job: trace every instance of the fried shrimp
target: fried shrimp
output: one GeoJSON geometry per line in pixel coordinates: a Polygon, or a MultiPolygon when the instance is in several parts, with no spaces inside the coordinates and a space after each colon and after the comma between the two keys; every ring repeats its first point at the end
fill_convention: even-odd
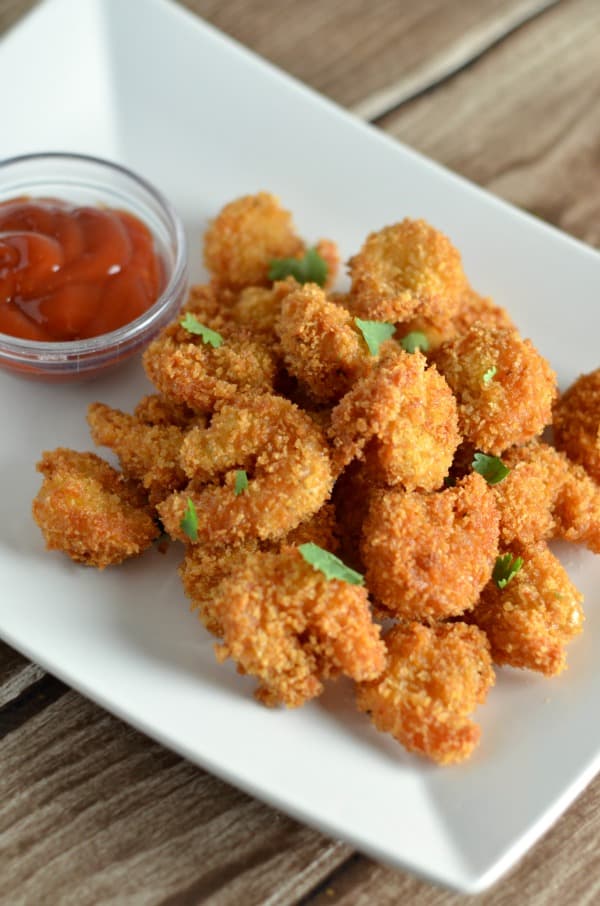
{"type": "Polygon", "coordinates": [[[480,739],[480,729],[469,717],[478,703],[483,703],[495,680],[489,652],[489,644],[484,633],[461,622],[428,626],[417,623],[395,626],[384,638],[388,653],[387,667],[379,678],[359,684],[357,688],[357,708],[367,713],[378,730],[389,733],[410,751],[422,754],[441,764],[460,762],[469,757],[480,739]]]}
{"type": "Polygon", "coordinates": [[[574,461],[582,465],[595,481],[600,485],[600,368],[590,373],[580,376],[574,383],[558,400],[555,405],[553,422],[555,442],[558,449],[562,450],[574,461]]]}
{"type": "Polygon", "coordinates": [[[140,481],[147,490],[152,504],[157,504],[175,490],[185,487],[187,478],[179,463],[179,455],[185,434],[184,428],[171,424],[147,425],[134,416],[96,401],[88,407],[88,421],[92,438],[97,445],[109,447],[118,455],[122,471],[129,477],[140,481]]]}
{"type": "Polygon", "coordinates": [[[233,399],[241,393],[263,393],[272,390],[276,371],[276,365],[272,354],[265,346],[252,338],[248,331],[229,327],[223,343],[217,348],[203,342],[201,338],[188,333],[182,338],[183,328],[175,326],[172,332],[165,332],[152,342],[144,353],[143,360],[147,375],[161,393],[178,405],[185,405],[199,413],[210,413],[218,403],[233,399]]]}
{"type": "Polygon", "coordinates": [[[287,294],[281,305],[281,313],[276,325],[276,330],[280,340],[285,364],[288,372],[298,379],[316,401],[326,403],[339,400],[358,379],[366,375],[372,366],[373,359],[350,313],[344,308],[328,300],[326,293],[315,284],[306,284],[287,294]]]}
{"type": "Polygon", "coordinates": [[[369,235],[361,250],[349,262],[352,285],[349,303],[354,313],[362,318],[396,323],[407,321],[416,316],[450,318],[456,313],[467,284],[459,253],[446,236],[422,220],[407,219],[369,235]]]}
{"type": "Polygon", "coordinates": [[[396,489],[380,491],[374,495],[363,529],[362,553],[368,586],[375,598],[393,614],[404,619],[431,621],[459,615],[475,605],[481,591],[490,577],[497,553],[499,519],[493,492],[480,475],[473,473],[451,488],[438,493],[408,492],[396,489]]]}
{"type": "Polygon", "coordinates": [[[525,443],[538,435],[551,420],[551,407],[556,394],[556,377],[548,363],[536,350],[530,340],[523,340],[514,329],[491,328],[475,323],[465,334],[439,348],[432,358],[458,398],[459,428],[462,434],[481,451],[498,455],[512,445],[525,443]]]}
{"type": "Polygon", "coordinates": [[[565,454],[542,442],[533,441],[521,447],[512,448],[503,455],[503,461],[511,470],[508,476],[494,488],[500,516],[500,529],[501,545],[508,546],[518,544],[525,547],[543,540],[558,538],[585,544],[593,551],[600,552],[600,489],[581,466],[571,462],[565,454]]]}
{"type": "Polygon", "coordinates": [[[171,425],[183,428],[198,424],[205,426],[205,419],[183,404],[177,404],[158,394],[151,394],[143,397],[135,407],[134,414],[138,421],[149,426],[167,426],[171,425]]]}
{"type": "Polygon", "coordinates": [[[127,480],[101,458],[92,453],[81,453],[63,448],[44,453],[36,468],[44,475],[44,481],[32,507],[33,516],[44,536],[48,550],[61,550],[75,561],[101,569],[137,555],[150,546],[160,532],[149,513],[145,495],[139,486],[127,480]]]}
{"type": "Polygon", "coordinates": [[[241,543],[253,537],[262,540],[280,538],[316,513],[328,499],[333,482],[327,444],[322,432],[312,419],[287,400],[269,395],[242,398],[221,407],[207,429],[191,429],[182,445],[180,461],[191,482],[188,489],[172,495],[158,507],[163,524],[172,537],[184,539],[181,522],[190,498],[196,508],[198,538],[201,542],[220,543],[241,543]],[[247,471],[248,487],[240,494],[234,492],[236,470],[247,471]]]}
{"type": "Polygon", "coordinates": [[[480,601],[469,618],[486,633],[490,641],[493,659],[496,663],[534,670],[549,676],[559,674],[566,665],[565,644],[581,632],[583,626],[582,595],[571,582],[559,561],[544,543],[521,550],[524,565],[502,590],[491,581],[483,591],[480,601]]]}
{"type": "Polygon", "coordinates": [[[339,471],[355,458],[363,458],[369,441],[373,460],[378,466],[381,480],[393,485],[399,484],[408,489],[421,488],[429,491],[440,487],[449,470],[460,439],[458,435],[456,401],[445,380],[434,367],[428,368],[426,360],[418,351],[412,355],[399,350],[392,354],[386,354],[364,379],[358,381],[333,410],[330,433],[334,448],[334,468],[339,471]]]}
{"type": "Polygon", "coordinates": [[[219,615],[218,598],[215,594],[220,583],[232,574],[248,555],[259,551],[278,552],[284,547],[296,547],[307,542],[312,542],[331,552],[335,552],[339,545],[334,507],[330,504],[325,504],[314,516],[302,523],[281,541],[257,543],[254,539],[238,546],[206,544],[187,544],[185,556],[179,570],[185,592],[192,606],[208,631],[222,639],[224,631],[219,615]]]}
{"type": "Polygon", "coordinates": [[[244,288],[236,297],[231,304],[229,315],[236,323],[250,331],[263,342],[277,345],[278,339],[275,327],[280,314],[282,301],[292,291],[296,289],[298,285],[292,277],[284,281],[278,281],[272,287],[252,286],[244,288]]]}
{"type": "Polygon", "coordinates": [[[358,681],[377,678],[385,666],[385,648],[381,640],[379,627],[372,621],[365,588],[334,579],[330,580],[305,562],[296,548],[286,546],[280,553],[262,552],[251,554],[231,570],[230,575],[219,584],[213,598],[223,629],[223,645],[215,650],[220,662],[229,657],[237,662],[239,671],[257,677],[260,684],[255,694],[260,701],[269,706],[281,704],[296,708],[323,691],[323,680],[342,673],[358,681]]]}
{"type": "Polygon", "coordinates": [[[282,208],[274,196],[265,192],[254,195],[244,196],[226,205],[208,227],[204,240],[204,258],[206,266],[220,285],[236,290],[249,286],[269,285],[268,271],[271,261],[276,258],[297,257],[302,254],[304,246],[293,227],[291,214],[282,208]]]}

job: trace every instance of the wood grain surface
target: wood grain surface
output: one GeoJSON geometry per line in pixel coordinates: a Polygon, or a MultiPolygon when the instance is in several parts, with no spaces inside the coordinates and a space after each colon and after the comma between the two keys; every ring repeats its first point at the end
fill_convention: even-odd
{"type": "MultiPolygon", "coordinates": [[[[459,906],[469,903],[491,906],[589,906],[600,901],[600,778],[596,780],[518,867],[489,892],[467,899],[385,867],[251,799],[144,737],[0,643],[0,904],[52,904],[114,904],[284,906],[300,904],[459,906]]],[[[600,3],[596,0],[420,0],[279,0],[184,0],[183,4],[275,63],[410,145],[586,241],[600,247],[600,108],[600,3]]],[[[35,4],[30,0],[0,0],[0,32],[35,4]]]]}

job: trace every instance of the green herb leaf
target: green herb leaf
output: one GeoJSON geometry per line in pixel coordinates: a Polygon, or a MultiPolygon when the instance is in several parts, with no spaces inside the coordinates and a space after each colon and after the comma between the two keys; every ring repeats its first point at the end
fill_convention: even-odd
{"type": "Polygon", "coordinates": [[[512,554],[508,553],[497,557],[492,574],[492,579],[500,590],[504,589],[507,585],[521,569],[524,563],[521,557],[513,557],[512,554]]]}
{"type": "Polygon", "coordinates": [[[426,352],[429,348],[429,342],[427,336],[423,333],[419,331],[412,331],[400,340],[400,344],[405,351],[409,353],[414,353],[418,348],[424,352],[426,352]]]}
{"type": "Polygon", "coordinates": [[[218,349],[223,344],[223,337],[217,332],[204,325],[191,313],[187,312],[180,320],[180,325],[190,333],[201,337],[204,343],[218,349]]]}
{"type": "Polygon", "coordinates": [[[186,511],[180,523],[180,527],[184,533],[191,541],[196,542],[198,541],[198,524],[196,508],[191,498],[188,497],[186,511]]]}
{"type": "Polygon", "coordinates": [[[490,384],[497,372],[496,366],[492,366],[483,374],[482,378],[484,385],[488,386],[490,384]]]}
{"type": "Polygon", "coordinates": [[[290,258],[272,259],[269,266],[268,276],[271,281],[283,280],[289,276],[293,277],[301,284],[312,282],[317,284],[321,287],[325,285],[328,271],[328,267],[326,262],[314,247],[307,250],[303,258],[290,258]]]}
{"type": "Polygon", "coordinates": [[[247,474],[245,470],[237,470],[235,475],[235,479],[234,492],[237,497],[240,494],[248,488],[248,479],[247,474]]]}
{"type": "Polygon", "coordinates": [[[365,320],[356,317],[354,320],[362,335],[369,349],[370,353],[374,356],[378,355],[380,345],[384,342],[392,337],[395,331],[395,325],[390,323],[365,320]]]}
{"type": "Polygon", "coordinates": [[[504,464],[500,458],[476,452],[472,464],[473,470],[484,477],[488,484],[493,485],[497,484],[504,480],[510,472],[510,469],[504,464]]]}
{"type": "Polygon", "coordinates": [[[314,569],[321,572],[329,579],[339,579],[353,585],[364,585],[364,579],[362,575],[345,565],[341,560],[331,553],[311,542],[299,545],[298,549],[305,561],[311,565],[314,569]]]}

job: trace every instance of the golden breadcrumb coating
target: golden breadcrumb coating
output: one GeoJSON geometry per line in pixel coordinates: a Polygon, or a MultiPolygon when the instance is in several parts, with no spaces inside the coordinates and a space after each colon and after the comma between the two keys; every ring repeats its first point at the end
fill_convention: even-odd
{"type": "Polygon", "coordinates": [[[334,284],[338,274],[340,263],[340,256],[338,246],[333,240],[327,239],[319,239],[315,246],[317,252],[325,262],[327,267],[327,274],[325,284],[325,288],[330,288],[334,284]]]}
{"type": "Polygon", "coordinates": [[[555,403],[553,421],[555,442],[558,449],[562,450],[574,461],[582,465],[595,481],[600,484],[600,368],[588,374],[581,375],[574,383],[555,403]]]}
{"type": "Polygon", "coordinates": [[[475,323],[465,334],[439,348],[434,354],[434,361],[456,395],[458,402],[459,428],[461,434],[483,452],[498,455],[512,445],[524,443],[538,435],[551,420],[551,407],[556,394],[556,377],[548,363],[536,350],[530,340],[523,340],[514,329],[490,328],[475,323]]]}
{"type": "Polygon", "coordinates": [[[34,518],[45,538],[47,549],[62,551],[75,561],[101,569],[136,555],[149,547],[160,533],[148,511],[146,496],[138,485],[126,479],[94,453],[82,453],[64,448],[53,450],[44,452],[36,467],[45,477],[41,488],[33,503],[32,510],[34,518]]]}
{"type": "Polygon", "coordinates": [[[500,483],[494,486],[500,517],[501,545],[508,546],[515,543],[525,546],[551,538],[559,538],[587,545],[592,551],[600,553],[600,488],[580,465],[571,462],[565,454],[542,442],[533,441],[523,446],[512,448],[503,454],[503,461],[511,470],[508,476],[500,483]]]}
{"type": "Polygon", "coordinates": [[[195,610],[207,630],[218,638],[222,638],[224,631],[219,615],[216,592],[221,582],[230,576],[233,570],[249,553],[258,550],[258,546],[253,540],[244,545],[236,546],[201,544],[187,544],[184,558],[179,568],[179,572],[186,596],[191,600],[191,609],[195,610]]]}
{"type": "Polygon", "coordinates": [[[409,320],[417,315],[432,319],[436,317],[449,318],[457,311],[467,283],[462,266],[460,254],[445,235],[422,220],[406,220],[370,234],[358,254],[350,260],[349,267],[352,280],[350,304],[354,313],[362,318],[395,323],[409,320]]]}
{"type": "Polygon", "coordinates": [[[326,503],[314,516],[302,523],[280,541],[257,543],[254,539],[238,546],[206,544],[187,544],[185,557],[179,568],[180,574],[186,595],[192,601],[191,606],[197,613],[207,630],[220,638],[224,635],[215,601],[215,593],[220,583],[230,575],[238,564],[249,554],[260,550],[279,553],[283,547],[295,547],[308,542],[312,542],[335,554],[339,546],[334,506],[326,503]]]}
{"type": "Polygon", "coordinates": [[[172,425],[182,428],[186,428],[192,425],[205,425],[206,421],[205,417],[196,413],[184,404],[177,404],[158,394],[151,394],[143,397],[136,406],[134,410],[134,415],[139,422],[151,426],[165,426],[172,425]]]}
{"type": "Polygon", "coordinates": [[[373,458],[379,469],[381,480],[393,485],[400,484],[408,489],[419,488],[430,490],[440,487],[449,470],[460,439],[458,434],[456,401],[445,380],[434,367],[427,368],[426,358],[418,351],[411,355],[399,349],[393,354],[385,354],[364,379],[358,381],[333,410],[330,432],[334,447],[334,469],[338,472],[353,459],[364,457],[367,443],[373,439],[372,450],[373,458]]]}
{"type": "Polygon", "coordinates": [[[486,327],[493,328],[516,329],[513,321],[506,309],[498,305],[489,297],[484,297],[468,286],[461,298],[460,305],[453,319],[454,327],[457,336],[466,333],[476,322],[486,327]]]}
{"type": "Polygon", "coordinates": [[[600,487],[579,464],[571,462],[565,457],[567,464],[567,473],[556,499],[553,512],[555,523],[554,536],[569,541],[586,545],[593,553],[600,554],[600,487]]]}
{"type": "Polygon", "coordinates": [[[547,444],[535,440],[523,446],[510,448],[503,454],[502,461],[510,470],[508,476],[493,487],[500,516],[500,542],[506,548],[515,543],[527,546],[552,537],[555,533],[554,507],[568,472],[568,463],[564,457],[547,444]]]}
{"type": "Polygon", "coordinates": [[[191,429],[182,445],[180,461],[191,482],[188,489],[172,495],[158,507],[162,523],[173,538],[185,539],[181,523],[190,498],[197,511],[199,541],[207,543],[241,543],[253,537],[263,540],[280,538],[317,512],[328,499],[333,481],[327,444],[322,432],[312,419],[286,399],[268,395],[241,398],[221,407],[207,429],[191,429]],[[234,492],[236,470],[247,471],[248,488],[237,496],[234,492]],[[218,481],[222,484],[205,484],[218,481]]]}
{"type": "Polygon", "coordinates": [[[208,227],[204,239],[204,257],[205,265],[219,284],[238,291],[248,286],[269,285],[268,275],[270,263],[274,258],[298,257],[303,253],[304,246],[294,229],[291,214],[281,207],[277,197],[265,192],[239,198],[226,205],[208,227]]]}
{"type": "Polygon", "coordinates": [[[487,585],[477,606],[469,618],[486,633],[490,641],[493,659],[496,663],[534,670],[549,676],[559,674],[566,665],[565,644],[582,631],[583,626],[582,595],[571,582],[560,562],[543,542],[526,548],[513,548],[513,555],[520,554],[524,561],[523,566],[502,590],[492,581],[487,585]]]}
{"type": "Polygon", "coordinates": [[[371,619],[366,588],[335,579],[328,579],[304,560],[296,548],[288,547],[279,553],[263,552],[250,554],[219,584],[214,601],[224,632],[224,643],[215,650],[219,661],[230,657],[237,662],[240,671],[257,677],[260,682],[255,696],[267,706],[282,704],[296,708],[322,692],[323,680],[342,673],[358,681],[377,678],[385,666],[385,648],[380,638],[380,629],[371,619]]]}
{"type": "Polygon", "coordinates": [[[311,542],[332,553],[337,553],[340,545],[340,532],[336,517],[334,504],[327,502],[313,516],[305,520],[287,534],[281,542],[274,542],[278,546],[285,545],[298,547],[302,544],[311,542]]]}
{"type": "Polygon", "coordinates": [[[275,327],[281,311],[281,304],[289,292],[296,290],[299,284],[292,278],[282,281],[278,281],[271,287],[250,286],[243,289],[231,304],[230,315],[233,320],[242,327],[246,328],[265,343],[277,345],[278,339],[275,327]]]}
{"type": "Polygon", "coordinates": [[[490,578],[498,547],[498,513],[493,492],[480,475],[473,473],[453,487],[437,493],[409,492],[396,489],[375,492],[363,529],[362,555],[366,568],[367,584],[374,597],[392,613],[402,618],[429,621],[460,615],[475,605],[482,589],[490,578]]]}
{"type": "Polygon", "coordinates": [[[428,626],[417,623],[395,626],[384,638],[388,652],[387,666],[382,676],[373,681],[360,683],[357,688],[357,703],[360,710],[368,713],[377,730],[391,734],[410,751],[422,754],[441,764],[456,763],[468,758],[479,741],[480,729],[469,717],[477,705],[483,703],[495,680],[489,652],[489,644],[484,633],[461,622],[428,626]]]}
{"type": "Polygon", "coordinates": [[[287,294],[281,305],[281,313],[276,325],[276,329],[281,345],[285,365],[289,373],[298,379],[316,401],[325,403],[339,400],[357,380],[368,373],[374,360],[350,313],[342,307],[328,300],[324,291],[315,284],[306,284],[287,294]]]}
{"type": "Polygon", "coordinates": [[[339,525],[341,558],[346,563],[363,574],[365,570],[360,549],[363,524],[368,512],[373,492],[380,486],[374,479],[372,474],[363,461],[353,461],[336,480],[332,494],[332,499],[335,505],[337,521],[339,525]]]}
{"type": "Polygon", "coordinates": [[[151,503],[155,505],[174,491],[186,486],[187,478],[179,463],[179,455],[185,435],[184,429],[175,425],[147,425],[134,416],[112,408],[100,402],[96,402],[89,405],[87,418],[92,438],[96,445],[110,447],[118,456],[121,467],[126,476],[137,480],[148,490],[151,503]]]}
{"type": "Polygon", "coordinates": [[[273,356],[263,345],[257,342],[246,332],[230,330],[221,347],[214,348],[189,334],[187,342],[179,342],[167,333],[162,334],[150,344],[142,358],[147,375],[161,393],[177,404],[183,404],[200,413],[210,413],[220,402],[234,399],[242,393],[263,393],[272,389],[276,368],[273,356]]]}
{"type": "Polygon", "coordinates": [[[433,352],[443,344],[467,332],[475,322],[487,327],[495,327],[516,329],[514,323],[505,309],[497,305],[488,297],[483,297],[470,287],[467,287],[461,298],[460,307],[454,315],[437,315],[433,317],[418,316],[397,326],[400,338],[415,330],[424,333],[428,341],[428,351],[433,352]]]}

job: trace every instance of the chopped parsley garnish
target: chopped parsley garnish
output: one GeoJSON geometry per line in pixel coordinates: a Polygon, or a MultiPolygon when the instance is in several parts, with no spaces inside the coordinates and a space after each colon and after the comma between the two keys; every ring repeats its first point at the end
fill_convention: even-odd
{"type": "Polygon", "coordinates": [[[180,325],[190,333],[201,337],[204,343],[218,349],[223,344],[223,337],[217,332],[204,325],[191,313],[187,312],[180,320],[180,325]]]}
{"type": "Polygon", "coordinates": [[[247,474],[245,470],[237,470],[235,474],[235,478],[234,491],[235,495],[237,496],[243,492],[248,488],[248,479],[247,474]]]}
{"type": "Polygon", "coordinates": [[[510,469],[504,464],[500,458],[476,452],[472,464],[473,470],[482,476],[491,485],[497,484],[504,480],[510,472],[510,469]]]}
{"type": "Polygon", "coordinates": [[[317,284],[321,287],[325,285],[328,271],[327,263],[313,246],[307,250],[303,258],[290,258],[272,259],[269,266],[268,276],[271,281],[283,280],[289,276],[293,277],[301,284],[312,282],[317,284]]]}
{"type": "Polygon", "coordinates": [[[429,348],[429,342],[427,336],[423,333],[419,331],[412,331],[399,340],[400,344],[405,351],[409,353],[414,353],[418,348],[425,353],[429,348]]]}
{"type": "Polygon", "coordinates": [[[483,382],[486,387],[490,384],[497,372],[496,366],[492,366],[486,370],[482,377],[483,382]]]}
{"type": "Polygon", "coordinates": [[[196,542],[198,541],[198,524],[196,508],[191,498],[188,499],[185,513],[180,523],[180,527],[184,533],[191,541],[196,542]]]}
{"type": "Polygon", "coordinates": [[[314,569],[323,573],[327,579],[339,579],[353,585],[364,585],[364,579],[362,575],[344,564],[339,558],[312,542],[308,542],[299,546],[298,549],[305,561],[311,565],[314,569]]]}
{"type": "Polygon", "coordinates": [[[357,317],[354,320],[362,335],[369,349],[370,353],[374,356],[378,355],[380,345],[384,342],[392,337],[395,331],[395,325],[390,323],[384,322],[364,320],[357,317]]]}
{"type": "Polygon", "coordinates": [[[507,585],[521,569],[524,563],[523,559],[518,556],[514,558],[512,554],[508,553],[497,557],[492,574],[492,579],[500,590],[504,589],[507,585]]]}

